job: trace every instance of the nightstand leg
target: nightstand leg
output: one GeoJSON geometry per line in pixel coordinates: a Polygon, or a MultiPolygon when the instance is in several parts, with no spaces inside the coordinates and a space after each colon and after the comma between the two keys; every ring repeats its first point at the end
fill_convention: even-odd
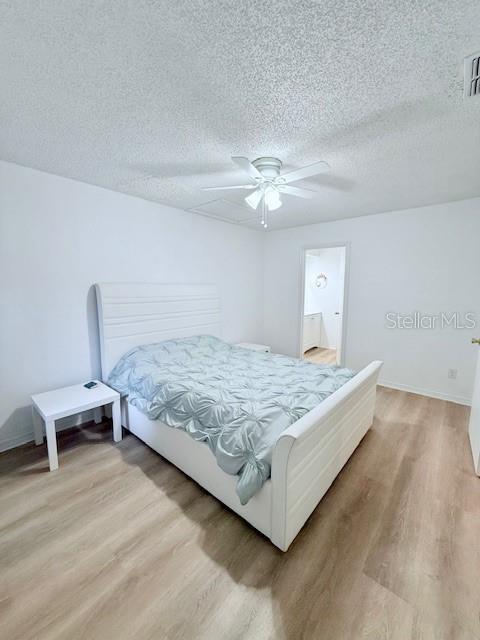
{"type": "Polygon", "coordinates": [[[122,440],[121,412],[120,407],[120,398],[112,403],[112,411],[113,433],[113,438],[116,443],[122,440]]]}
{"type": "Polygon", "coordinates": [[[46,430],[47,444],[49,460],[50,471],[58,470],[58,461],[57,446],[55,426],[55,421],[51,420],[45,422],[46,430]]]}
{"type": "Polygon", "coordinates": [[[43,444],[43,421],[34,406],[32,406],[32,417],[34,433],[35,445],[39,445],[43,444]]]}
{"type": "Polygon", "coordinates": [[[94,420],[96,424],[100,424],[102,422],[103,416],[103,407],[102,406],[94,408],[93,413],[94,411],[94,420]]]}

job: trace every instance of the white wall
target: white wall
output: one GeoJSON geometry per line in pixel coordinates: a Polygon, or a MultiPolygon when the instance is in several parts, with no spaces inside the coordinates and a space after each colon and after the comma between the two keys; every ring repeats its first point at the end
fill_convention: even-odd
{"type": "Polygon", "coordinates": [[[418,311],[435,314],[443,312],[476,312],[477,324],[480,320],[479,278],[480,274],[480,198],[447,204],[269,232],[266,237],[265,256],[265,340],[276,351],[296,356],[299,345],[299,312],[301,301],[301,248],[346,241],[350,243],[349,290],[347,294],[346,365],[358,370],[374,358],[386,362],[380,378],[385,384],[468,403],[471,398],[477,348],[470,344],[471,337],[480,335],[480,325],[474,330],[456,330],[452,328],[429,330],[394,330],[386,328],[385,313],[392,311],[407,313],[418,311]],[[458,370],[457,380],[448,379],[447,374],[449,368],[458,370]]]}
{"type": "Polygon", "coordinates": [[[466,403],[470,402],[477,349],[469,343],[480,331],[447,329],[430,331],[386,329],[386,311],[410,312],[473,311],[480,317],[478,277],[480,273],[480,199],[283,230],[265,234],[0,161],[0,449],[32,439],[29,400],[31,394],[100,375],[93,282],[104,280],[139,280],[217,282],[222,297],[225,339],[271,343],[274,351],[298,355],[301,294],[301,248],[350,241],[350,285],[348,297],[346,363],[357,370],[375,357],[385,360],[382,382],[466,403]],[[459,369],[456,381],[447,378],[448,368],[459,369]],[[260,276],[264,268],[264,286],[260,276]]]}
{"type": "Polygon", "coordinates": [[[344,263],[345,251],[343,247],[318,249],[311,253],[307,252],[305,259],[305,285],[304,314],[317,313],[322,312],[321,347],[332,349],[336,349],[339,336],[339,329],[340,315],[342,308],[344,263]],[[321,273],[327,275],[327,286],[323,288],[316,287],[316,278],[321,273]]]}
{"type": "Polygon", "coordinates": [[[129,281],[212,282],[218,284],[222,301],[224,337],[232,341],[262,341],[262,279],[264,234],[132,197],[0,161],[0,262],[1,284],[0,341],[0,450],[33,438],[28,398],[31,394],[96,377],[100,375],[95,300],[92,284],[97,281],[129,281]]]}

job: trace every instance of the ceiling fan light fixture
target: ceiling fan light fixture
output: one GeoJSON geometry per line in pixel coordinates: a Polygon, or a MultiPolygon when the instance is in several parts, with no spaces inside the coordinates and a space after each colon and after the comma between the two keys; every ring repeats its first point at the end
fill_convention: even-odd
{"type": "Polygon", "coordinates": [[[259,189],[253,191],[250,195],[245,198],[245,200],[249,206],[255,210],[256,210],[260,202],[263,195],[263,191],[259,189]]]}
{"type": "Polygon", "coordinates": [[[266,189],[265,194],[265,201],[267,208],[268,206],[269,211],[273,211],[277,209],[282,206],[282,203],[279,192],[275,188],[271,187],[266,189]]]}

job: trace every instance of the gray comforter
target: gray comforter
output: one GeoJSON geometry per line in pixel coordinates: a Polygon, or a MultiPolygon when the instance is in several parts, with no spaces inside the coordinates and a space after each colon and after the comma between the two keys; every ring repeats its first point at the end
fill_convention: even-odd
{"type": "Polygon", "coordinates": [[[354,373],[348,369],[315,364],[281,355],[262,353],[231,345],[211,336],[202,335],[136,347],[123,356],[110,374],[108,383],[151,419],[157,419],[171,427],[186,430],[193,438],[207,443],[216,457],[218,465],[227,473],[238,476],[237,492],[242,504],[246,504],[270,476],[272,454],[275,441],[283,431],[317,405],[352,377],[354,373]]]}

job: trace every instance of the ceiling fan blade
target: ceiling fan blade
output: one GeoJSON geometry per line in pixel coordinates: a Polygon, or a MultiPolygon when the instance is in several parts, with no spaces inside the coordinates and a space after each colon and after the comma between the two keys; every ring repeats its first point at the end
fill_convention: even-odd
{"type": "Polygon", "coordinates": [[[264,195],[264,191],[262,189],[258,189],[244,199],[245,200],[249,206],[256,210],[262,199],[264,195]]]}
{"type": "Polygon", "coordinates": [[[300,197],[306,199],[310,199],[315,197],[316,192],[296,187],[285,185],[278,185],[278,189],[281,194],[286,194],[300,197]]]}
{"type": "Polygon", "coordinates": [[[259,179],[263,179],[262,174],[258,170],[246,157],[242,157],[232,156],[231,159],[235,164],[245,172],[253,179],[257,181],[259,179]]]}
{"type": "Polygon", "coordinates": [[[255,189],[257,185],[253,184],[250,184],[246,185],[239,185],[227,186],[207,187],[203,187],[202,190],[207,191],[225,190],[238,189],[255,189]]]}
{"type": "Polygon", "coordinates": [[[311,165],[290,172],[282,175],[283,181],[286,184],[299,180],[328,171],[331,167],[327,163],[323,161],[319,161],[311,165]]]}

